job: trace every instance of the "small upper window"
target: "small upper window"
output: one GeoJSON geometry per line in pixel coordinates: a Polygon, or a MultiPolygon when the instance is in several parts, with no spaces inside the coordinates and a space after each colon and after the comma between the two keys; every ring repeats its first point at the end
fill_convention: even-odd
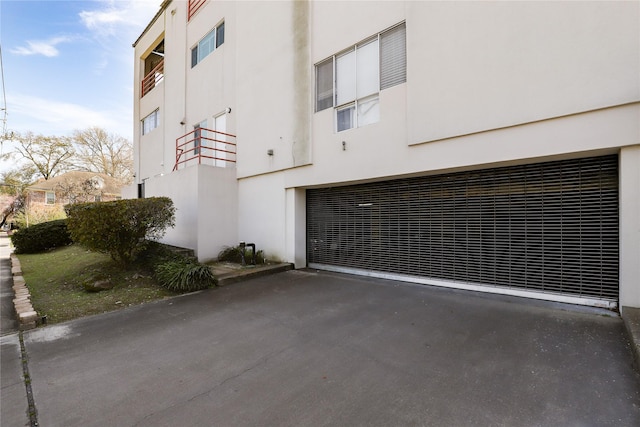
{"type": "Polygon", "coordinates": [[[49,191],[47,191],[46,194],[46,204],[54,204],[55,202],[55,192],[49,191]]]}
{"type": "Polygon", "coordinates": [[[155,110],[154,112],[145,117],[142,121],[142,136],[147,134],[159,126],[159,110],[155,110]]]}
{"type": "Polygon", "coordinates": [[[191,66],[192,68],[203,60],[207,56],[224,43],[224,22],[223,22],[212,30],[200,40],[196,46],[191,49],[191,66]]]}

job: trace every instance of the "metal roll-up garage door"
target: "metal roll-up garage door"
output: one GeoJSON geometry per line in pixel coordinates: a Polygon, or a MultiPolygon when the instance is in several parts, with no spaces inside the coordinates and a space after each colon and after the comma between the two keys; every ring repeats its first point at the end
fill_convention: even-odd
{"type": "Polygon", "coordinates": [[[618,157],[614,155],[404,179],[340,187],[307,190],[307,256],[310,267],[329,269],[389,277],[428,279],[423,282],[464,288],[476,284],[492,292],[510,293],[514,290],[535,293],[536,297],[563,301],[557,295],[571,296],[570,302],[614,307],[618,297],[618,157]]]}

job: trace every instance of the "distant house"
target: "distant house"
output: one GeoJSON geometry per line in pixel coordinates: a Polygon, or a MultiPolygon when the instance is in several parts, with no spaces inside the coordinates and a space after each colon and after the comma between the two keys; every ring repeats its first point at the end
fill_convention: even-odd
{"type": "Polygon", "coordinates": [[[71,203],[93,202],[98,201],[110,201],[120,199],[121,186],[117,180],[107,175],[93,172],[76,171],[72,171],[47,180],[42,180],[27,188],[27,204],[29,208],[42,207],[61,208],[65,205],[71,203]]]}

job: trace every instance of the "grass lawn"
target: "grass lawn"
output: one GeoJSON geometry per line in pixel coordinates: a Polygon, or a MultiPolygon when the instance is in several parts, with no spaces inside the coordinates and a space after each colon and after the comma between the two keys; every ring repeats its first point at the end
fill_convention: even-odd
{"type": "Polygon", "coordinates": [[[47,323],[56,323],[88,315],[111,311],[129,306],[176,295],[178,295],[157,285],[149,272],[136,267],[126,270],[112,261],[108,255],[90,252],[76,244],[43,253],[18,255],[33,305],[39,316],[47,315],[47,323]],[[108,278],[115,286],[111,289],[98,292],[86,292],[82,283],[97,278],[108,278]]]}

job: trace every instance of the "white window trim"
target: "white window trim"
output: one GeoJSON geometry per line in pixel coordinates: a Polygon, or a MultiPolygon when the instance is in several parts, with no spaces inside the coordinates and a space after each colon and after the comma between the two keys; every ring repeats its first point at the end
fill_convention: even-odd
{"type": "MultiPolygon", "coordinates": [[[[359,104],[363,102],[371,100],[375,98],[379,100],[379,95],[380,91],[379,84],[380,79],[378,76],[378,91],[373,93],[368,94],[359,98],[357,91],[357,80],[358,68],[357,53],[359,48],[373,42],[378,42],[378,51],[380,44],[380,32],[377,35],[366,39],[353,46],[342,51],[337,54],[333,55],[333,77],[334,131],[337,133],[359,128],[374,123],[369,123],[364,125],[360,125],[359,120],[359,104]],[[356,55],[354,70],[356,77],[353,79],[356,85],[355,92],[355,98],[340,104],[337,103],[337,58],[342,55],[346,54],[352,52],[356,55]],[[353,126],[349,128],[338,130],[338,112],[348,108],[354,104],[354,109],[353,126]]],[[[379,65],[379,57],[378,59],[378,67],[379,65]]]]}
{"type": "Polygon", "coordinates": [[[45,194],[45,204],[51,205],[55,204],[55,199],[56,199],[54,191],[46,191],[45,194]],[[49,201],[49,195],[53,195],[52,200],[53,201],[49,201]]]}
{"type": "Polygon", "coordinates": [[[141,120],[141,133],[143,136],[148,134],[154,130],[155,129],[159,127],[159,109],[156,109],[141,120]],[[150,130],[145,131],[145,122],[149,119],[155,115],[153,124],[155,125],[149,129],[150,130]]]}
{"type": "MultiPolygon", "coordinates": [[[[368,123],[361,125],[359,122],[359,104],[375,99],[379,102],[382,83],[382,67],[381,62],[382,36],[395,29],[406,25],[405,20],[390,27],[347,48],[315,64],[315,98],[314,102],[316,113],[330,108],[333,110],[334,122],[334,132],[341,132],[375,123],[380,120],[379,115],[376,122],[368,123]],[[378,91],[374,93],[370,93],[359,97],[356,89],[355,99],[350,99],[342,103],[338,104],[337,93],[337,58],[349,52],[354,52],[356,56],[355,72],[357,76],[357,50],[374,41],[378,44],[378,73],[378,91]],[[332,62],[333,85],[332,92],[332,105],[317,111],[318,99],[318,65],[325,63],[330,58],[332,62]],[[338,130],[338,112],[347,108],[351,105],[354,105],[354,126],[343,130],[338,130]]],[[[401,83],[406,83],[406,75],[405,78],[401,83]]],[[[357,88],[357,77],[355,83],[357,88]]]]}
{"type": "MultiPolygon", "coordinates": [[[[222,20],[193,45],[189,51],[190,55],[191,68],[194,68],[210,55],[221,47],[224,41],[220,44],[218,44],[218,28],[224,25],[226,21],[222,20]],[[213,40],[213,47],[209,53],[207,53],[204,57],[200,57],[200,43],[204,40],[212,34],[213,40]],[[196,50],[196,63],[193,62],[194,50],[196,50]]],[[[226,26],[225,29],[226,32],[226,26]]]]}

